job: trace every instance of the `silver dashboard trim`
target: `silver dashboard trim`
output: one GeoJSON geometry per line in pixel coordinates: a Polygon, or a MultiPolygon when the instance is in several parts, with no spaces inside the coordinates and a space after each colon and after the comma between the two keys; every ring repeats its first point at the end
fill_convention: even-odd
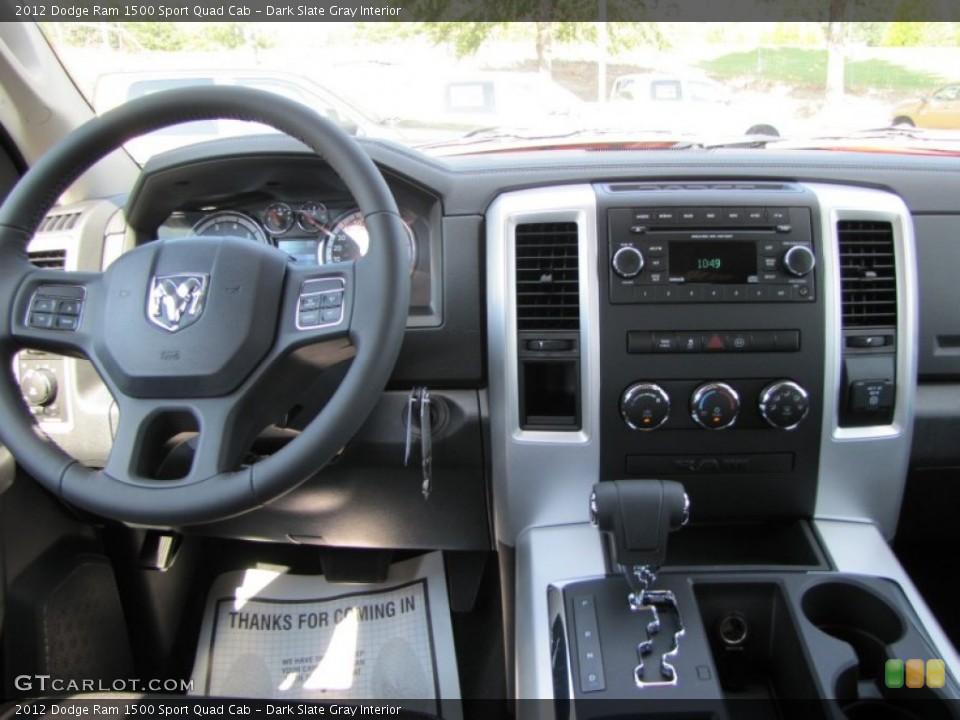
{"type": "Polygon", "coordinates": [[[822,184],[806,184],[817,197],[820,207],[820,226],[825,260],[822,264],[824,280],[825,336],[824,393],[820,462],[815,517],[874,522],[885,537],[891,538],[895,531],[909,463],[916,392],[917,344],[917,273],[913,228],[908,208],[900,197],[881,190],[822,184]],[[842,375],[842,352],[841,299],[837,221],[846,219],[887,221],[892,225],[897,269],[896,285],[898,301],[895,411],[892,424],[858,428],[838,427],[837,411],[842,375]]]}
{"type": "Polygon", "coordinates": [[[487,305],[490,426],[495,531],[497,540],[512,546],[526,527],[550,525],[587,521],[587,498],[599,475],[599,328],[597,204],[594,188],[587,184],[518,191],[501,195],[491,205],[486,216],[487,305]],[[532,222],[575,222],[579,228],[581,429],[577,431],[525,431],[519,427],[518,371],[514,249],[516,226],[532,222]]]}

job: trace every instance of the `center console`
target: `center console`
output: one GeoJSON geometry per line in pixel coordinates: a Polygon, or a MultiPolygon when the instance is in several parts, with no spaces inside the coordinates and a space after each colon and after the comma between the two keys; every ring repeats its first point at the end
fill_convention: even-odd
{"type": "Polygon", "coordinates": [[[666,182],[622,182],[537,188],[501,195],[487,212],[487,306],[493,494],[497,542],[515,550],[514,634],[517,699],[553,699],[553,715],[622,714],[615,706],[594,701],[626,701],[623,714],[658,716],[656,702],[704,702],[680,717],[739,717],[730,703],[746,697],[756,717],[791,717],[789,699],[810,701],[803,717],[951,717],[958,657],[887,545],[895,527],[909,459],[916,380],[916,274],[911,220],[905,204],[892,193],[847,186],[792,182],[722,182],[692,177],[666,182]],[[651,480],[681,482],[690,501],[690,525],[672,535],[653,591],[671,596],[654,620],[628,599],[636,583],[627,583],[589,517],[592,486],[651,480]],[[918,661],[923,661],[923,688],[915,687],[918,661]]]}

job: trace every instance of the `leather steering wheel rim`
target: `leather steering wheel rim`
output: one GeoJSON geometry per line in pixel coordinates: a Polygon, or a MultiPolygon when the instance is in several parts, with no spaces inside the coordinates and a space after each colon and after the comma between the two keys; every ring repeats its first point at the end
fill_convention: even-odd
{"type": "MultiPolygon", "coordinates": [[[[263,91],[233,87],[177,89],[140,98],[92,120],[71,133],[32,167],[8,196],[0,211],[0,357],[7,367],[0,372],[0,436],[21,465],[46,488],[77,507],[102,516],[135,524],[172,526],[211,522],[255,509],[292,490],[322,468],[356,432],[377,403],[392,371],[404,336],[410,286],[403,226],[394,200],[380,172],[359,145],[334,124],[302,105],[263,91]],[[113,358],[102,351],[104,323],[119,273],[56,273],[35,269],[28,261],[27,246],[39,223],[67,187],[98,160],[135,136],[182,122],[229,118],[266,124],[297,139],[318,154],[340,176],[363,213],[371,239],[367,256],[332,274],[345,285],[343,327],[333,328],[354,346],[355,356],[342,382],[320,414],[288,446],[260,462],[178,482],[147,480],[127,473],[86,468],[43,434],[25,406],[12,372],[14,355],[26,346],[84,348],[114,394],[129,391],[110,370],[113,358]],[[29,326],[31,296],[44,283],[63,284],[87,282],[88,302],[76,337],[56,336],[29,326]]],[[[256,378],[262,367],[314,337],[295,326],[298,294],[310,279],[331,277],[333,266],[310,271],[287,264],[275,299],[277,322],[273,344],[248,375],[256,378]]],[[[276,269],[276,258],[261,250],[250,257],[276,269]]],[[[204,394],[225,396],[224,404],[248,385],[204,394]]],[[[160,240],[152,256],[143,255],[148,262],[159,263],[160,240]]],[[[329,339],[317,330],[316,341],[329,339]]],[[[223,248],[212,248],[219,257],[223,248]]]]}

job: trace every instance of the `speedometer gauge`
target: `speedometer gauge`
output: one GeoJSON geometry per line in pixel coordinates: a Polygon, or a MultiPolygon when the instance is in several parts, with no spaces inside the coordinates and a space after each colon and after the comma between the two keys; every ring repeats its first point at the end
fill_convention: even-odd
{"type": "Polygon", "coordinates": [[[258,224],[251,218],[241,213],[225,211],[212,214],[204,218],[194,226],[193,231],[194,236],[213,237],[232,237],[242,239],[247,239],[267,244],[266,236],[258,224]]]}
{"type": "MultiPolygon", "coordinates": [[[[366,254],[369,244],[369,236],[362,212],[357,210],[340,217],[334,225],[322,249],[322,263],[333,263],[357,260],[366,254]]],[[[409,225],[403,221],[409,255],[409,269],[412,274],[415,265],[416,257],[416,247],[414,235],[409,225]]]]}

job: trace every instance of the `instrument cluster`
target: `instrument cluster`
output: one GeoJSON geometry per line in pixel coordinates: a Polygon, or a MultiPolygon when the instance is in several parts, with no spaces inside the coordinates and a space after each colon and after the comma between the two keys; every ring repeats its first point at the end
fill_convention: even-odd
{"type": "MultiPolygon", "coordinates": [[[[166,238],[204,236],[211,237],[228,237],[274,245],[298,261],[310,264],[327,264],[355,260],[365,255],[369,245],[369,236],[362,213],[355,205],[308,199],[299,201],[275,200],[219,206],[207,205],[196,211],[188,210],[173,212],[160,228],[159,237],[166,238]]],[[[400,210],[406,232],[410,272],[416,269],[418,257],[417,231],[427,233],[426,220],[410,210],[400,210]]]]}

